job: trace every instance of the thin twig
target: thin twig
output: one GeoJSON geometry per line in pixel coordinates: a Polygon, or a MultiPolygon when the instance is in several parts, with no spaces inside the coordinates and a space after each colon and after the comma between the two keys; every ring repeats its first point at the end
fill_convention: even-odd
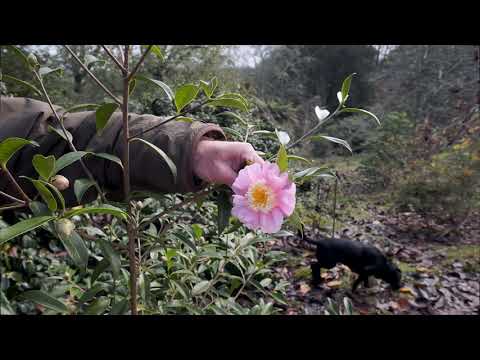
{"type": "Polygon", "coordinates": [[[22,208],[27,206],[25,202],[24,204],[17,204],[9,205],[1,207],[0,208],[0,212],[4,211],[5,210],[9,210],[18,208],[22,208]]]}
{"type": "Polygon", "coordinates": [[[23,201],[17,198],[5,193],[1,191],[0,190],[0,195],[1,195],[12,201],[17,202],[21,204],[25,204],[25,201],[23,201]]]}
{"type": "Polygon", "coordinates": [[[337,189],[338,179],[336,175],[335,179],[334,190],[333,209],[333,215],[332,234],[332,238],[334,238],[335,234],[335,229],[336,215],[336,211],[337,193],[337,189]]]}
{"type": "Polygon", "coordinates": [[[6,167],[3,167],[2,169],[7,175],[7,176],[12,184],[13,184],[21,196],[25,201],[27,204],[32,201],[31,200],[23,190],[19,184],[17,182],[14,177],[6,167]]]}
{"type": "Polygon", "coordinates": [[[143,54],[137,64],[131,72],[128,77],[128,81],[130,81],[135,75],[141,65],[144,61],[146,57],[151,50],[153,46],[154,45],[150,45],[143,54]]]}
{"type": "MultiPolygon", "coordinates": [[[[56,119],[60,126],[66,141],[71,151],[76,152],[78,151],[69,137],[66,129],[51,100],[40,76],[35,70],[34,73],[40,85],[44,96],[45,96],[46,100],[56,119]]],[[[103,202],[106,202],[103,192],[93,175],[86,165],[83,159],[79,159],[80,164],[90,180],[92,181],[103,202]]]]}
{"type": "Polygon", "coordinates": [[[114,62],[119,68],[122,72],[126,70],[125,69],[121,63],[119,61],[113,54],[105,45],[101,45],[101,46],[105,51],[107,54],[114,62]]]}
{"type": "Polygon", "coordinates": [[[168,123],[173,120],[181,116],[183,116],[189,112],[192,112],[203,106],[212,100],[207,100],[192,108],[191,110],[182,112],[165,120],[162,122],[147,129],[140,132],[129,138],[129,140],[140,136],[148,132],[168,123]]]}
{"type": "Polygon", "coordinates": [[[111,91],[107,89],[103,83],[95,77],[95,76],[88,68],[78,57],[70,48],[68,45],[64,45],[64,46],[67,50],[79,64],[90,76],[117,104],[121,105],[122,101],[117,98],[111,91]]]}
{"type": "Polygon", "coordinates": [[[148,225],[154,221],[161,218],[165,215],[178,209],[197,200],[213,191],[216,188],[209,188],[197,194],[191,198],[187,200],[185,200],[166,209],[159,214],[150,218],[143,223],[139,226],[139,230],[142,230],[148,225]]]}

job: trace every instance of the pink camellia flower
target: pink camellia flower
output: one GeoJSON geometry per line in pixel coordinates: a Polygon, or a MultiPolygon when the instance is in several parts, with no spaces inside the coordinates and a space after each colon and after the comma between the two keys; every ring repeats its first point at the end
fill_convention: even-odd
{"type": "Polygon", "coordinates": [[[275,164],[266,162],[262,164],[256,163],[246,167],[240,171],[238,176],[232,186],[234,193],[232,215],[236,217],[250,229],[253,230],[259,229],[266,233],[274,233],[279,231],[284,219],[292,214],[295,208],[295,200],[296,186],[288,178],[288,172],[280,173],[278,166],[275,164]]]}

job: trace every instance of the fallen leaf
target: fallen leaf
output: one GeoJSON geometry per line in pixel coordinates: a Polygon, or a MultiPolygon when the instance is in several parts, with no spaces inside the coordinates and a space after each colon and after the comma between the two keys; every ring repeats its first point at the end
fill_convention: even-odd
{"type": "Polygon", "coordinates": [[[299,292],[303,295],[304,295],[309,292],[311,291],[311,290],[310,286],[305,283],[301,283],[299,288],[299,292]]]}
{"type": "Polygon", "coordinates": [[[340,280],[333,280],[335,281],[331,281],[325,284],[329,287],[339,287],[342,283],[342,281],[340,280]]]}
{"type": "Polygon", "coordinates": [[[431,270],[427,268],[419,266],[420,267],[416,267],[416,270],[419,272],[431,272],[431,270]]]}
{"type": "Polygon", "coordinates": [[[406,287],[403,287],[398,290],[402,293],[404,293],[409,294],[413,296],[416,296],[415,292],[410,288],[406,287]]]}
{"type": "Polygon", "coordinates": [[[401,310],[405,310],[409,308],[410,306],[409,300],[405,298],[401,298],[399,299],[398,299],[397,303],[401,310]]]}

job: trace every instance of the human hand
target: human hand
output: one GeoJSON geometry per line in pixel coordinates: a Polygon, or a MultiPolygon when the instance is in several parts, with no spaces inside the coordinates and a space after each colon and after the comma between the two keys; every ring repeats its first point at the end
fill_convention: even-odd
{"type": "Polygon", "coordinates": [[[195,175],[201,179],[209,183],[223,184],[231,186],[235,180],[240,170],[248,163],[264,163],[264,161],[255,151],[251,144],[240,142],[234,142],[203,140],[198,143],[193,159],[193,167],[195,175]]]}

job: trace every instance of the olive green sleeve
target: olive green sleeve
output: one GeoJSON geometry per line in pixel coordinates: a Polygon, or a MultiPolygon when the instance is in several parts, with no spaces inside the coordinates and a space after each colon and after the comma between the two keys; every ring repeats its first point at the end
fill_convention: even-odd
{"type": "MultiPolygon", "coordinates": [[[[176,182],[164,159],[148,146],[140,142],[132,142],[130,146],[130,178],[132,191],[156,193],[184,193],[197,191],[207,185],[196,179],[193,170],[193,154],[198,143],[204,136],[225,140],[225,135],[218,125],[195,122],[190,123],[177,121],[172,121],[143,134],[138,137],[154,144],[165,152],[176,166],[177,172],[176,182]]],[[[31,99],[2,97],[1,101],[0,124],[0,141],[8,137],[20,137],[38,141],[40,148],[26,146],[9,161],[8,168],[17,176],[24,175],[32,177],[37,176],[31,164],[34,154],[53,155],[57,158],[70,151],[67,142],[49,130],[49,126],[58,127],[48,104],[31,99]]],[[[125,146],[122,127],[122,115],[119,111],[113,114],[107,126],[100,135],[96,133],[95,112],[79,112],[66,115],[64,125],[73,136],[73,142],[77,150],[113,154],[121,159],[125,146]]],[[[84,161],[100,185],[107,193],[107,198],[117,201],[123,200],[123,177],[121,167],[114,162],[91,156],[85,156],[84,161]]],[[[69,207],[77,205],[73,189],[75,180],[88,177],[78,161],[62,170],[60,174],[66,176],[70,182],[70,188],[62,192],[69,207]]],[[[129,114],[130,136],[134,136],[151,127],[162,122],[164,118],[148,115],[129,114]]],[[[12,194],[16,192],[2,173],[0,180],[0,190],[12,194]]],[[[25,180],[19,178],[19,182],[29,195],[35,193],[33,187],[25,180]]],[[[96,198],[93,188],[86,195],[83,202],[88,202],[96,198]]],[[[5,199],[0,199],[0,204],[5,203],[5,199]]],[[[60,115],[62,110],[58,108],[60,115]]]]}

